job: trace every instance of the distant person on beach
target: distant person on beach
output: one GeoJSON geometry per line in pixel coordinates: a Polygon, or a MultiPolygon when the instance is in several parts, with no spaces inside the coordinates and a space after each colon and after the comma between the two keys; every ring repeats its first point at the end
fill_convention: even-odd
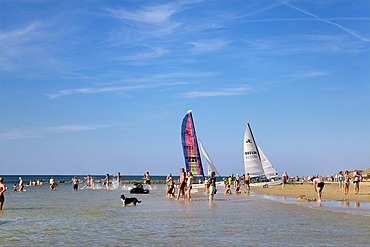
{"type": "Polygon", "coordinates": [[[354,171],[353,179],[355,194],[357,195],[359,192],[360,187],[359,186],[361,180],[361,176],[357,170],[354,171]]]}
{"type": "Polygon", "coordinates": [[[187,174],[186,185],[187,183],[186,188],[186,196],[189,201],[193,200],[192,199],[191,196],[191,192],[192,186],[194,179],[192,173],[189,171],[187,174]]]}
{"type": "Polygon", "coordinates": [[[247,175],[245,177],[245,191],[249,193],[250,189],[250,186],[251,178],[248,172],[247,175]]]}
{"type": "Polygon", "coordinates": [[[23,192],[24,190],[24,183],[22,177],[19,177],[19,183],[18,190],[19,192],[23,192]]]}
{"type": "Polygon", "coordinates": [[[214,196],[215,195],[217,191],[216,184],[216,180],[215,175],[217,174],[213,171],[212,171],[210,179],[209,177],[210,190],[209,201],[212,202],[213,202],[214,196]]]}
{"type": "Polygon", "coordinates": [[[184,168],[181,168],[180,171],[179,185],[178,192],[176,199],[177,200],[179,200],[180,196],[180,193],[183,197],[183,200],[185,200],[185,195],[186,179],[186,174],[184,168]]]}
{"type": "Polygon", "coordinates": [[[314,179],[313,180],[313,185],[318,196],[318,201],[320,202],[322,197],[322,193],[324,186],[324,182],[321,176],[319,176],[314,179]]]}
{"type": "Polygon", "coordinates": [[[283,184],[282,182],[282,188],[285,188],[286,183],[287,185],[288,179],[288,175],[286,171],[285,170],[282,176],[282,180],[283,184]]]}
{"type": "Polygon", "coordinates": [[[74,191],[78,191],[78,187],[79,181],[77,177],[75,175],[72,179],[72,183],[73,189],[74,191]]]}
{"type": "Polygon", "coordinates": [[[341,191],[344,187],[344,176],[342,171],[340,171],[338,175],[339,188],[341,191]]]}
{"type": "Polygon", "coordinates": [[[346,170],[344,174],[344,194],[347,195],[349,191],[350,179],[350,178],[348,170],[346,170]]]}
{"type": "Polygon", "coordinates": [[[3,183],[3,179],[4,178],[0,177],[0,210],[2,210],[5,200],[4,192],[6,191],[6,187],[3,183]]]}

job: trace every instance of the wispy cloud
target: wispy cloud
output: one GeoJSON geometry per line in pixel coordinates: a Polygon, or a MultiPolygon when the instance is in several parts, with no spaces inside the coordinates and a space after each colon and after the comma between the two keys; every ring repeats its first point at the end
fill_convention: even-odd
{"type": "MultiPolygon", "coordinates": [[[[60,90],[59,92],[47,94],[48,99],[56,99],[58,98],[72,95],[87,94],[109,93],[116,92],[126,92],[156,88],[165,88],[186,84],[185,79],[197,76],[201,77],[210,76],[209,74],[205,73],[183,74],[185,73],[170,73],[166,74],[159,74],[152,76],[130,79],[126,79],[111,83],[118,84],[125,84],[123,85],[112,86],[90,87],[60,90]]],[[[111,84],[110,82],[106,84],[111,84]]]]}
{"type": "Polygon", "coordinates": [[[178,12],[178,5],[170,4],[165,5],[151,6],[134,11],[129,11],[125,9],[106,9],[111,15],[112,17],[123,20],[127,20],[135,22],[155,25],[159,25],[169,21],[172,16],[178,12]]]}
{"type": "Polygon", "coordinates": [[[135,90],[154,87],[156,85],[132,85],[130,86],[120,86],[100,87],[94,87],[82,88],[70,89],[62,90],[56,93],[48,94],[47,95],[49,99],[54,99],[71,95],[82,94],[92,94],[103,93],[121,91],[133,91],[135,90]]]}
{"type": "Polygon", "coordinates": [[[0,64],[1,70],[10,70],[16,68],[18,64],[22,62],[24,57],[30,54],[36,54],[43,51],[40,44],[36,44],[42,34],[41,28],[42,24],[39,22],[32,22],[27,25],[20,27],[16,29],[5,31],[0,31],[0,64]]]}
{"type": "Polygon", "coordinates": [[[80,132],[97,130],[105,128],[110,128],[116,125],[114,124],[70,124],[68,125],[64,125],[47,127],[37,128],[19,128],[8,130],[9,131],[0,132],[0,139],[5,140],[12,140],[23,139],[38,138],[47,137],[45,136],[63,133],[80,132]]]}
{"type": "Polygon", "coordinates": [[[158,58],[164,56],[164,55],[169,53],[170,52],[166,49],[158,47],[154,48],[151,48],[151,51],[142,53],[138,53],[133,55],[129,55],[118,57],[117,60],[130,61],[141,61],[149,59],[158,58]]]}
{"type": "Polygon", "coordinates": [[[334,26],[338,28],[356,38],[362,41],[366,42],[370,42],[370,38],[365,37],[363,36],[359,33],[351,29],[345,27],[331,20],[320,17],[305,10],[301,8],[294,6],[286,1],[277,1],[284,5],[292,9],[296,10],[317,20],[334,26]]]}
{"type": "Polygon", "coordinates": [[[330,74],[330,72],[323,71],[319,71],[313,70],[311,71],[305,71],[295,72],[287,77],[290,79],[298,79],[311,78],[322,77],[326,76],[330,74]]]}
{"type": "Polygon", "coordinates": [[[264,39],[244,39],[243,41],[254,51],[266,51],[270,56],[271,54],[278,55],[288,55],[321,53],[356,53],[362,51],[365,47],[363,43],[356,40],[351,40],[347,37],[343,35],[300,35],[296,36],[292,36],[270,37],[268,40],[264,39]]]}
{"type": "Polygon", "coordinates": [[[218,40],[211,40],[195,42],[190,42],[190,46],[191,44],[193,47],[192,51],[200,53],[214,51],[221,49],[228,45],[231,42],[223,40],[222,40],[216,39],[218,40]]]}
{"type": "Polygon", "coordinates": [[[185,93],[182,95],[186,98],[193,98],[212,97],[221,97],[232,96],[243,95],[248,92],[251,88],[249,85],[244,85],[240,86],[237,86],[229,88],[224,88],[216,90],[208,91],[194,91],[185,93]]]}

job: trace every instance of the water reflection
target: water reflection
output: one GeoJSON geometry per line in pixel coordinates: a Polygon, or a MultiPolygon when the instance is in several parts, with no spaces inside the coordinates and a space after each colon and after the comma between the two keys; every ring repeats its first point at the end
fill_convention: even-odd
{"type": "Polygon", "coordinates": [[[314,201],[308,201],[296,200],[295,198],[291,197],[271,195],[265,195],[266,198],[272,200],[284,203],[291,204],[301,205],[311,207],[323,209],[328,209],[334,211],[338,211],[352,213],[370,215],[370,203],[368,202],[351,202],[348,200],[339,201],[333,200],[325,200],[313,202],[314,201]]]}

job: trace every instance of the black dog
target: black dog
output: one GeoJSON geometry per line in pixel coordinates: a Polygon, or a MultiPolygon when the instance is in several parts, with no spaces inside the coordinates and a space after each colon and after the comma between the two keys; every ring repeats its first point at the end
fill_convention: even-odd
{"type": "Polygon", "coordinates": [[[135,197],[129,198],[125,197],[122,193],[121,198],[121,200],[123,204],[123,206],[125,206],[131,203],[135,204],[134,205],[135,207],[137,203],[141,203],[141,201],[140,201],[135,197]]]}

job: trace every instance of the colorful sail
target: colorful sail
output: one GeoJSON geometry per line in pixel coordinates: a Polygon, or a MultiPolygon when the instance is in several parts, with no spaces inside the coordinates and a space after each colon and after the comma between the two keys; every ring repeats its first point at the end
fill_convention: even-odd
{"type": "Polygon", "coordinates": [[[187,172],[191,171],[193,175],[199,175],[204,176],[203,168],[199,151],[197,139],[191,110],[189,110],[187,114],[184,118],[182,123],[181,134],[185,163],[186,170],[187,172]]]}
{"type": "Polygon", "coordinates": [[[244,138],[244,158],[245,170],[245,174],[249,173],[249,174],[251,178],[255,178],[264,176],[264,172],[261,161],[260,155],[251,130],[249,123],[248,123],[246,127],[244,138]]]}

